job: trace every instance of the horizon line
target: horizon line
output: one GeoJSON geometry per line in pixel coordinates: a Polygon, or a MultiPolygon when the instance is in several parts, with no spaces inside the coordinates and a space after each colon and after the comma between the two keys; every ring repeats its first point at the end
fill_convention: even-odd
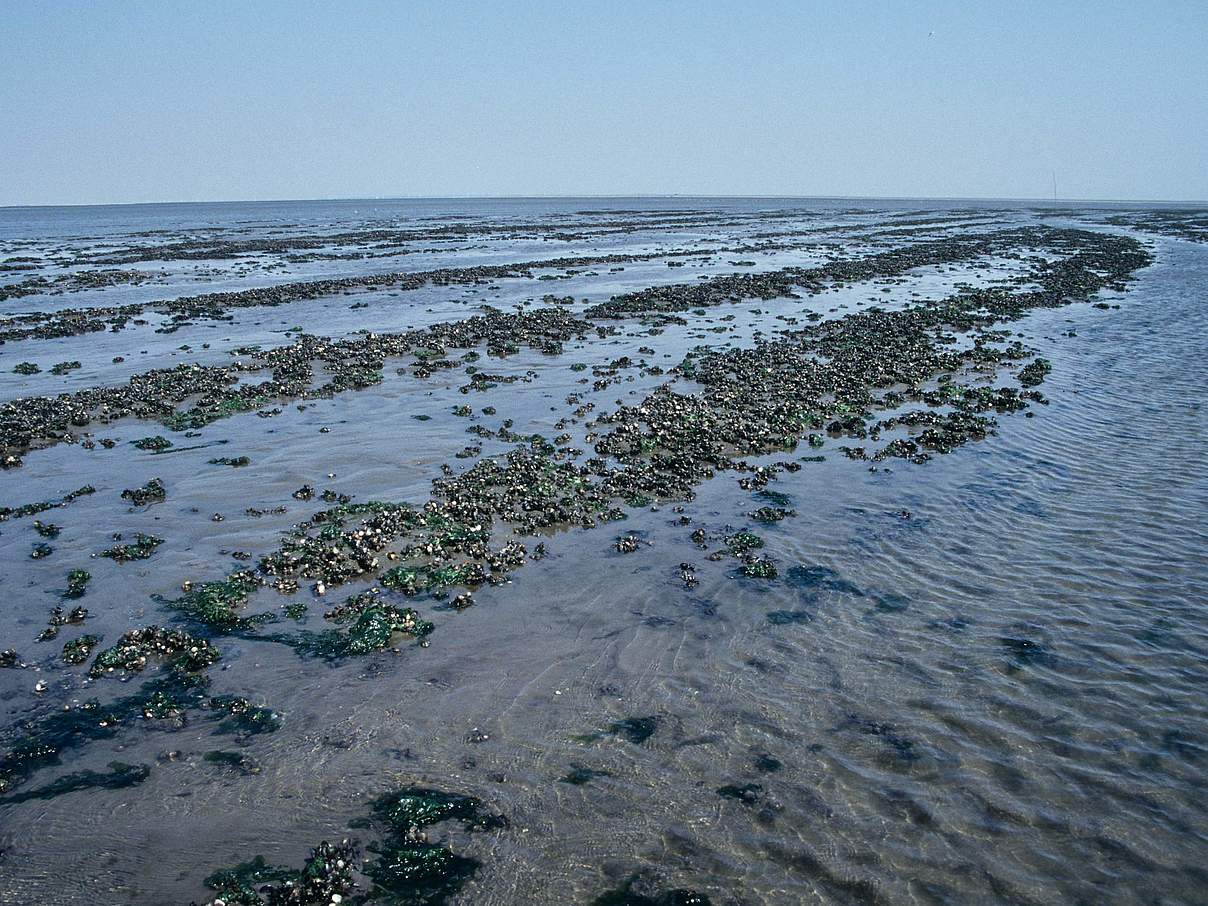
{"type": "Polygon", "coordinates": [[[1208,207],[1208,200],[1177,199],[1077,198],[1056,198],[1004,196],[834,195],[649,193],[622,194],[588,194],[415,195],[339,196],[308,198],[277,197],[273,198],[166,200],[119,202],[83,202],[0,205],[2,211],[56,208],[99,208],[162,205],[204,205],[325,202],[453,201],[604,199],[773,199],[815,201],[912,201],[1037,203],[1052,206],[1072,203],[1089,204],[1154,204],[1208,207]]]}

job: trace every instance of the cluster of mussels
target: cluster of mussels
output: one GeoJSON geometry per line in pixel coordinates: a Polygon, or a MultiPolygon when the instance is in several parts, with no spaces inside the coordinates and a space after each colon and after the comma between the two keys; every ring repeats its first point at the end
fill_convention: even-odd
{"type": "MultiPolygon", "coordinates": [[[[433,626],[385,592],[411,597],[502,582],[509,572],[544,553],[541,544],[530,554],[523,540],[547,530],[620,521],[628,508],[663,500],[691,500],[700,484],[721,472],[740,473],[742,487],[758,492],[794,461],[755,462],[747,458],[788,455],[803,442],[817,448],[829,437],[883,444],[845,448],[853,458],[923,460],[993,431],[993,413],[1015,411],[1044,398],[1035,390],[992,385],[1001,370],[1032,355],[999,327],[1035,309],[1060,306],[1125,284],[1150,258],[1135,240],[1086,231],[1032,229],[941,240],[826,268],[722,277],[619,297],[576,318],[557,306],[514,315],[498,312],[419,330],[334,341],[308,336],[280,349],[240,351],[240,360],[226,367],[186,366],[134,376],[127,387],[79,391],[0,405],[0,452],[11,467],[32,446],[82,439],[76,429],[129,416],[158,420],[172,430],[188,429],[274,401],[315,398],[377,383],[387,358],[415,354],[421,371],[443,366],[450,347],[505,356],[522,344],[554,354],[569,340],[607,334],[616,318],[658,318],[743,297],[769,298],[834,282],[894,275],[919,266],[1040,247],[1056,255],[1031,257],[1029,271],[1004,287],[973,289],[895,310],[876,308],[758,340],[746,349],[697,348],[646,399],[602,413],[584,425],[595,455],[577,463],[578,450],[501,429],[495,436],[519,445],[457,473],[446,465],[424,504],[340,499],[293,529],[255,566],[212,581],[185,584],[182,597],[165,603],[188,623],[190,631],[154,626],[133,630],[94,656],[99,639],[87,635],[63,650],[66,664],[85,664],[92,678],[159,667],[137,692],[104,705],[95,700],[27,722],[0,760],[0,792],[6,792],[66,752],[139,721],[174,724],[217,715],[216,733],[268,733],[281,724],[277,713],[238,697],[209,695],[206,671],[222,654],[213,641],[223,633],[252,634],[331,660],[385,650],[400,636],[423,641],[433,626]],[[316,593],[356,581],[381,585],[350,596],[323,615],[335,627],[321,632],[264,630],[277,616],[243,612],[259,588],[294,594],[305,579],[316,593]],[[262,383],[243,383],[243,374],[264,370],[273,376],[262,383]],[[315,387],[316,361],[331,377],[315,387]]],[[[465,873],[458,856],[427,842],[422,828],[449,817],[475,822],[480,808],[414,789],[373,814],[389,831],[378,861],[364,871],[377,893],[402,896],[409,884],[448,885],[465,873]]],[[[211,884],[225,903],[328,903],[354,889],[351,844],[323,845],[299,872],[249,863],[211,884]]],[[[725,548],[754,580],[778,575],[757,535],[741,532],[725,537],[725,548]]],[[[143,534],[102,554],[119,561],[148,558],[163,539],[143,534]]],[[[0,521],[37,514],[93,490],[84,488],[62,499],[0,511],[0,521]]],[[[1049,363],[1035,358],[1016,374],[1024,388],[1042,383],[1049,363]]],[[[163,484],[153,481],[124,495],[136,505],[163,498],[163,484]]],[[[751,518],[772,523],[792,513],[770,496],[751,518]]],[[[124,768],[112,776],[76,777],[71,783],[102,785],[133,776],[124,768]]],[[[83,595],[88,575],[79,570],[64,597],[83,595]]],[[[142,450],[163,451],[171,442],[157,436],[138,442],[142,450]]],[[[600,371],[609,376],[632,364],[616,359],[600,371]]],[[[16,652],[3,652],[0,665],[16,666],[16,652]]],[[[696,582],[691,564],[683,565],[684,583],[696,582]]],[[[618,548],[637,549],[635,535],[618,548]]],[[[595,407],[579,406],[574,421],[595,407]]]]}
{"type": "Polygon", "coordinates": [[[315,848],[300,870],[268,865],[262,856],[210,875],[204,883],[218,894],[207,906],[327,906],[350,897],[349,902],[438,903],[458,892],[479,867],[477,860],[455,853],[448,844],[431,839],[438,829],[458,825],[463,832],[474,833],[506,829],[509,822],[504,816],[490,812],[477,798],[423,787],[406,787],[376,799],[366,817],[353,823],[355,827],[375,832],[379,838],[367,847],[372,858],[363,859],[358,843],[347,840],[334,844],[325,841],[315,848]]]}
{"type": "Polygon", "coordinates": [[[226,366],[181,365],[171,369],[159,369],[132,376],[126,386],[88,389],[49,397],[23,397],[0,405],[0,461],[8,468],[21,465],[21,455],[32,447],[82,440],[75,431],[95,421],[104,424],[126,417],[157,420],[173,431],[197,429],[219,419],[261,408],[271,402],[328,398],[340,392],[371,386],[381,381],[385,359],[421,352],[429,370],[448,348],[471,349],[485,345],[489,354],[503,355],[520,350],[520,343],[549,354],[561,352],[562,344],[595,330],[592,325],[559,309],[542,309],[525,313],[505,313],[491,308],[484,314],[455,322],[394,334],[367,335],[336,341],[303,335],[294,344],[263,352],[246,348],[236,351],[245,356],[226,366]],[[313,375],[314,363],[321,363],[331,378],[317,386],[313,375]],[[253,383],[243,381],[243,375],[269,371],[271,379],[253,383]]]}
{"type": "MultiPolygon", "coordinates": [[[[376,834],[364,854],[357,840],[324,841],[314,848],[300,869],[271,865],[260,855],[235,866],[212,873],[203,883],[216,893],[206,906],[327,906],[344,902],[430,904],[441,903],[460,892],[479,867],[478,860],[456,853],[446,839],[433,839],[442,828],[469,834],[507,830],[510,821],[504,816],[490,811],[475,797],[424,787],[404,787],[372,801],[368,815],[353,822],[352,827],[376,834]]],[[[592,906],[710,906],[708,896],[686,889],[660,890],[655,881],[635,874],[619,887],[592,899],[592,906]]]]}
{"type": "MultiPolygon", "coordinates": [[[[412,291],[426,286],[477,285],[500,279],[534,278],[537,271],[559,270],[573,272],[586,267],[618,265],[667,258],[701,256],[700,250],[665,250],[656,252],[549,258],[504,264],[416,271],[405,271],[289,283],[238,291],[201,294],[156,302],[37,311],[0,317],[0,343],[23,340],[59,338],[106,331],[119,331],[131,324],[146,324],[145,316],[155,312],[168,318],[160,332],[172,332],[195,320],[230,320],[232,310],[262,307],[276,307],[361,290],[383,290],[412,291]]],[[[45,293],[57,286],[44,278],[34,278],[0,288],[0,299],[45,293]]],[[[800,242],[782,248],[801,248],[800,242]]]]}
{"type": "MultiPolygon", "coordinates": [[[[668,381],[635,406],[620,406],[586,425],[597,455],[580,464],[567,461],[573,452],[536,437],[501,457],[482,460],[458,475],[449,470],[433,483],[433,497],[420,507],[400,502],[343,503],[296,527],[257,567],[193,589],[172,605],[189,619],[221,631],[250,630],[261,621],[238,612],[255,589],[268,584],[290,594],[307,578],[317,593],[351,581],[379,581],[384,588],[412,596],[498,581],[525,561],[527,550],[519,539],[550,528],[595,525],[625,518],[624,505],[643,505],[657,499],[692,499],[696,485],[722,471],[745,473],[742,486],[758,491],[781,470],[801,468],[795,463],[752,464],[741,457],[789,453],[803,440],[819,447],[827,436],[877,440],[894,431],[905,432],[871,453],[861,446],[844,448],[850,457],[878,460],[895,457],[921,462],[992,431],[992,413],[1016,411],[1043,398],[1038,391],[986,385],[999,368],[1029,355],[995,326],[1036,308],[1057,306],[1124,283],[1149,258],[1132,240],[1067,230],[1050,237],[1067,256],[1038,263],[1016,288],[966,289],[939,303],[921,303],[896,311],[872,310],[782,334],[742,350],[697,349],[676,371],[702,387],[704,392],[680,393],[668,381]],[[500,527],[512,535],[496,547],[489,542],[500,527]],[[961,347],[957,333],[973,338],[961,347]]],[[[394,632],[423,636],[428,625],[373,594],[339,609],[353,628],[294,639],[300,651],[323,651],[330,656],[383,648],[394,632]]],[[[773,578],[777,570],[768,558],[728,545],[749,578],[773,578]]],[[[1020,372],[1025,387],[1041,380],[1048,363],[1037,359],[1020,372]]]]}
{"type": "MultiPolygon", "coordinates": [[[[518,350],[521,343],[549,353],[559,352],[564,341],[594,332],[603,336],[607,322],[626,317],[673,318],[673,313],[748,298],[792,296],[796,287],[819,293],[825,284],[897,275],[916,267],[971,259],[991,252],[1006,256],[1020,244],[1059,245],[1063,237],[1057,230],[1023,229],[926,241],[857,260],[836,262],[814,269],[790,268],[770,273],[720,276],[698,284],[677,284],[624,295],[588,309],[586,321],[555,308],[511,315],[490,308],[481,316],[397,334],[370,335],[336,341],[303,335],[291,345],[266,351],[251,347],[234,351],[247,357],[226,366],[183,365],[133,375],[124,387],[91,388],[55,396],[19,398],[0,406],[0,460],[6,468],[21,465],[21,455],[33,446],[80,441],[77,429],[126,417],[158,420],[173,430],[195,429],[230,415],[256,410],[273,402],[319,398],[380,383],[385,358],[414,354],[423,360],[416,370],[420,377],[449,362],[442,359],[445,347],[472,349],[485,344],[489,354],[504,355],[518,350]],[[320,361],[332,378],[316,387],[312,365],[320,361]],[[243,375],[268,371],[272,378],[258,383],[244,382],[243,375]],[[196,400],[191,407],[181,408],[188,399],[196,400]]],[[[229,296],[253,305],[261,294],[288,291],[322,296],[340,291],[342,281],[325,281],[224,294],[212,304],[222,307],[236,304],[229,296]]],[[[410,280],[441,282],[432,273],[407,275],[410,280]]],[[[532,264],[499,266],[522,271],[532,264]]],[[[1067,243],[1091,234],[1083,233],[1066,237],[1067,243]]]]}

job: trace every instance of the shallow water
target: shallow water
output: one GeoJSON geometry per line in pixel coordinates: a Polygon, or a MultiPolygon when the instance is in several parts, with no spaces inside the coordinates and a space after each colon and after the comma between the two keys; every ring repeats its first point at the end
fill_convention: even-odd
{"type": "MultiPolygon", "coordinates": [[[[71,751],[28,785],[118,761],[152,766],[140,785],[0,804],[0,903],[202,903],[205,875],[256,855],[297,866],[318,841],[359,835],[350,825],[382,791],[415,783],[475,795],[512,822],[505,832],[456,836],[456,850],[482,863],[453,903],[585,903],[639,873],[660,888],[693,888],[717,903],[1204,903],[1208,849],[1208,705],[1208,476],[1204,475],[1208,245],[1147,235],[1155,260],[1105,311],[1086,303],[1035,311],[1009,326],[1053,365],[1042,387],[1051,404],[1000,417],[996,434],[924,463],[849,461],[829,439],[814,461],[770,484],[796,515],[770,526],[746,515],[766,502],[722,471],[677,512],[671,500],[594,529],[550,532],[547,556],[474,591],[474,605],[461,613],[422,597],[411,602],[437,626],[426,649],[404,641],[393,650],[331,664],[252,636],[221,637],[212,691],[243,694],[283,715],[281,730],[234,741],[200,720],[175,730],[139,726],[71,751]],[[751,527],[780,571],[770,582],[738,576],[733,558],[710,562],[688,536],[703,527],[712,540],[751,527]],[[201,752],[238,749],[261,766],[252,776],[203,762],[201,752]],[[646,740],[599,732],[626,717],[657,717],[646,740]],[[559,781],[577,766],[606,773],[580,785],[559,781]],[[642,539],[635,554],[618,554],[612,540],[626,532],[642,539]],[[718,788],[758,784],[747,801],[719,795],[718,788]],[[685,589],[677,568],[694,562],[699,586],[685,589]]],[[[530,351],[476,363],[486,372],[532,378],[463,396],[458,369],[419,379],[387,362],[383,383],[262,419],[250,413],[215,422],[158,456],[127,442],[166,430],[150,420],[89,427],[114,449],[63,444],[27,453],[23,467],[0,473],[0,506],[57,497],[87,482],[98,492],[38,517],[63,526],[50,557],[31,560],[32,518],[0,524],[5,596],[0,641],[32,666],[0,671],[4,739],[67,703],[130,692],[140,680],[93,680],[55,663],[62,641],[35,642],[70,567],[90,570],[86,631],[113,640],[130,627],[174,619],[155,599],[240,567],[228,552],[269,553],[285,529],[327,505],[290,496],[303,483],[369,499],[422,501],[456,451],[479,442],[486,458],[511,445],[468,435],[453,405],[474,406],[473,422],[554,436],[568,393],[583,393],[602,409],[641,398],[671,376],[621,370],[621,381],[593,394],[570,365],[640,357],[669,369],[695,344],[747,346],[810,310],[831,319],[874,304],[887,308],[1009,275],[1016,262],[933,267],[800,299],[737,302],[652,335],[625,322],[621,335],[570,342],[558,357],[530,351]],[[166,538],[152,559],[120,565],[94,556],[119,531],[166,538]],[[136,510],[118,496],[154,476],[164,479],[168,500],[136,510]],[[242,454],[253,463],[232,470],[207,460],[242,454]],[[255,518],[246,508],[287,510],[255,518]]],[[[624,199],[620,201],[317,203],[0,211],[1,258],[35,249],[127,244],[139,230],[247,229],[334,233],[383,222],[412,229],[451,213],[483,226],[525,225],[524,239],[486,233],[448,243],[486,247],[371,260],[372,270],[411,270],[558,257],[736,247],[760,232],[802,230],[801,249],[634,263],[547,282],[524,278],[396,292],[383,290],[234,312],[234,319],[155,334],[160,318],[124,331],[0,344],[0,400],[122,382],[133,372],[185,362],[223,362],[242,344],[285,345],[289,326],[334,337],[467,318],[484,299],[503,309],[569,293],[574,314],[619,292],[734,272],[740,257],[765,270],[880,250],[872,225],[952,215],[951,206],[919,203],[624,199]],[[706,211],[689,225],[608,232],[579,210],[706,211]],[[586,238],[532,240],[528,225],[578,225],[586,238]],[[58,377],[48,367],[71,358],[83,367],[58,377]],[[41,374],[11,374],[19,361],[38,362],[41,374]]],[[[6,300],[3,313],[169,298],[198,292],[194,261],[159,261],[160,283],[6,300]]],[[[361,261],[291,263],[278,272],[208,260],[221,290],[361,271],[361,261]]],[[[1051,216],[994,205],[963,230],[1041,222],[1129,232],[1092,209],[1051,216]]],[[[322,629],[325,604],[305,590],[289,598],[258,591],[251,612],[309,600],[305,628],[322,629]]]]}

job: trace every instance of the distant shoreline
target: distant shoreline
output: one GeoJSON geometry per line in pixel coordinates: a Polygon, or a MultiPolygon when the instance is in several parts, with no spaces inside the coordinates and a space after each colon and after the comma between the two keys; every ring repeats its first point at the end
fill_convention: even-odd
{"type": "Polygon", "coordinates": [[[0,211],[96,208],[126,208],[160,206],[215,206],[220,205],[439,202],[465,203],[473,202],[605,200],[610,201],[631,200],[734,201],[751,200],[821,202],[938,203],[1005,204],[1060,208],[1071,206],[1092,207],[1125,207],[1146,206],[1208,208],[1208,200],[1135,199],[1020,198],[981,196],[766,195],[707,195],[673,194],[585,195],[521,195],[403,196],[300,198],[135,201],[131,202],[0,205],[0,211]]]}

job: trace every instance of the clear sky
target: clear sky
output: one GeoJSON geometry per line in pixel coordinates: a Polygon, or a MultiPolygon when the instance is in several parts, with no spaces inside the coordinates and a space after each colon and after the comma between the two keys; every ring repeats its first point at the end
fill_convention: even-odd
{"type": "Polygon", "coordinates": [[[994,2],[585,2],[272,2],[261,0],[31,2],[0,0],[0,205],[193,200],[441,195],[610,194],[718,194],[1051,198],[1054,171],[1062,198],[1208,200],[1208,0],[994,2]]]}

